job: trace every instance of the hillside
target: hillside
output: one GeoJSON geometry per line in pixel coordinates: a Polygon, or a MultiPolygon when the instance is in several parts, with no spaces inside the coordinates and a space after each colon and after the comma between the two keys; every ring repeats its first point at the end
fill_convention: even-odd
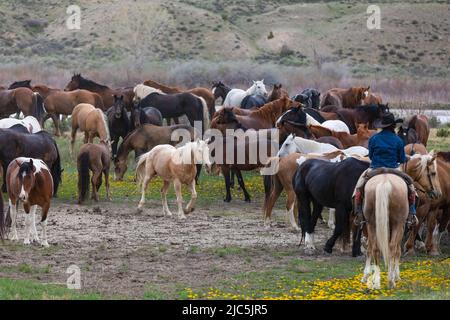
{"type": "Polygon", "coordinates": [[[174,1],[116,0],[99,1],[81,0],[75,1],[82,9],[82,22],[80,31],[72,31],[65,28],[66,8],[73,0],[28,0],[24,1],[2,0],[0,7],[0,63],[19,63],[37,61],[67,69],[102,66],[107,63],[124,62],[140,65],[149,62],[180,60],[199,60],[222,61],[249,60],[262,64],[269,62],[289,66],[312,66],[322,63],[331,63],[348,66],[353,74],[365,75],[380,72],[395,74],[436,77],[447,77],[450,69],[449,47],[450,33],[450,5],[443,1],[381,2],[382,30],[369,31],[366,27],[366,9],[368,4],[354,1],[336,2],[273,0],[178,0],[174,1]]]}

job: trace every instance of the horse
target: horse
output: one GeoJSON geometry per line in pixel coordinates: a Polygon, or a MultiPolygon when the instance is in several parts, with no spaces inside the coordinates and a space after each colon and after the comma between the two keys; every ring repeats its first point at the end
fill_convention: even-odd
{"type": "Polygon", "coordinates": [[[81,146],[77,159],[78,181],[78,204],[82,204],[88,195],[89,191],[89,181],[90,175],[89,171],[92,171],[92,177],[91,181],[92,187],[92,193],[91,198],[97,202],[99,202],[98,191],[102,183],[102,173],[105,177],[106,195],[108,200],[111,201],[109,181],[109,173],[111,158],[111,154],[109,150],[109,146],[103,141],[98,144],[87,143],[81,146]]]}
{"type": "Polygon", "coordinates": [[[22,112],[24,116],[34,116],[38,121],[42,117],[44,113],[44,109],[43,100],[40,94],[33,91],[27,88],[20,87],[15,89],[9,90],[0,90],[0,118],[5,118],[9,116],[14,113],[18,113],[22,112]]]}
{"type": "Polygon", "coordinates": [[[75,90],[70,92],[60,91],[56,92],[49,95],[44,101],[45,109],[47,113],[41,122],[40,120],[42,128],[44,128],[45,121],[50,118],[53,120],[55,127],[55,136],[61,136],[59,120],[60,115],[71,115],[75,106],[81,103],[87,103],[92,105],[99,109],[106,111],[101,97],[96,93],[91,92],[87,90],[75,90]]]}
{"type": "MultiPolygon", "coordinates": [[[[202,121],[202,129],[205,130],[209,125],[209,115],[207,106],[204,99],[191,93],[165,94],[161,93],[159,89],[149,87],[151,92],[139,101],[138,107],[142,109],[149,107],[153,107],[159,110],[164,118],[177,118],[183,115],[186,115],[192,127],[194,125],[194,121],[202,121]]],[[[134,92],[137,94],[142,85],[139,85],[134,88],[134,92]]]]}
{"type": "MultiPolygon", "coordinates": [[[[13,160],[8,166],[6,174],[6,182],[9,200],[9,207],[8,211],[11,219],[11,240],[18,240],[18,236],[16,226],[16,220],[19,202],[23,202],[23,207],[26,213],[25,226],[25,234],[24,245],[31,244],[30,235],[33,241],[39,242],[35,221],[35,215],[38,205],[42,210],[41,216],[42,232],[42,238],[41,245],[45,247],[49,246],[47,239],[47,219],[53,193],[54,185],[51,173],[45,162],[39,159],[20,157],[13,160]]],[[[5,220],[1,216],[0,229],[5,230],[5,220]]]]}
{"type": "Polygon", "coordinates": [[[132,111],[131,114],[130,121],[131,119],[131,125],[133,130],[143,124],[151,124],[159,126],[163,126],[163,118],[161,113],[158,109],[151,107],[149,107],[142,109],[137,106],[134,106],[132,111]]]}
{"type": "Polygon", "coordinates": [[[10,128],[15,125],[19,124],[23,126],[27,129],[29,133],[36,133],[42,130],[38,120],[34,117],[32,116],[28,116],[22,119],[9,118],[1,119],[0,122],[0,129],[10,128]]]}
{"type": "Polygon", "coordinates": [[[350,130],[350,134],[355,134],[357,130],[357,125],[360,123],[368,123],[370,131],[374,129],[373,124],[375,120],[381,118],[384,113],[389,112],[389,108],[388,104],[384,105],[376,105],[362,106],[358,106],[352,109],[339,109],[336,113],[343,122],[347,125],[350,130]]]}
{"type": "MultiPolygon", "coordinates": [[[[223,104],[228,94],[232,89],[224,84],[220,81],[218,82],[213,82],[211,90],[214,96],[215,100],[219,99],[217,98],[222,98],[222,104],[223,104]]],[[[211,117],[212,119],[212,114],[211,117]]]]}
{"type": "Polygon", "coordinates": [[[414,115],[399,128],[397,133],[399,137],[403,140],[405,145],[413,143],[422,143],[426,148],[430,132],[430,130],[428,122],[428,118],[424,115],[414,115]]]}
{"type": "MultiPolygon", "coordinates": [[[[281,146],[277,155],[279,157],[283,157],[295,152],[304,153],[306,154],[311,153],[326,153],[335,151],[339,150],[337,148],[329,144],[322,143],[315,141],[298,137],[292,134],[287,137],[282,146],[281,146]]],[[[367,156],[369,152],[365,147],[356,146],[341,150],[345,155],[350,156],[357,155],[363,157],[367,156]]]]}
{"type": "Polygon", "coordinates": [[[216,99],[213,92],[206,88],[202,87],[198,87],[186,90],[180,89],[182,88],[172,87],[166,86],[162,84],[152,80],[147,80],[143,82],[144,85],[158,89],[167,94],[174,94],[187,92],[192,94],[198,97],[203,98],[206,103],[209,112],[209,116],[211,119],[215,111],[215,101],[216,99]]]}
{"type": "Polygon", "coordinates": [[[77,130],[79,129],[85,133],[84,143],[92,143],[96,135],[102,141],[109,145],[111,140],[108,126],[106,117],[102,111],[89,104],[82,103],[76,106],[72,112],[71,123],[72,123],[71,138],[70,154],[73,155],[74,147],[76,136],[77,130]]]}
{"type": "Polygon", "coordinates": [[[382,104],[382,99],[380,95],[369,92],[369,93],[363,100],[363,104],[365,105],[378,104],[382,104]]]}
{"type": "MultiPolygon", "coordinates": [[[[4,175],[6,174],[8,165],[17,157],[27,157],[41,159],[44,161],[50,170],[53,180],[53,184],[54,188],[53,193],[56,197],[61,178],[62,171],[61,166],[61,160],[58,147],[55,141],[49,133],[43,131],[33,134],[26,133],[15,130],[11,128],[12,129],[0,129],[0,163],[3,168],[4,175]]],[[[6,191],[5,175],[3,177],[3,191],[6,191]]]]}
{"type": "Polygon", "coordinates": [[[132,126],[125,106],[123,100],[123,96],[114,95],[114,104],[106,113],[108,121],[108,126],[111,138],[112,159],[117,155],[117,149],[120,138],[125,139],[129,132],[132,131],[132,126]]]}
{"type": "Polygon", "coordinates": [[[295,95],[292,99],[292,100],[297,101],[301,103],[307,108],[315,109],[318,110],[320,106],[320,97],[321,93],[316,89],[310,88],[308,88],[303,90],[300,94],[295,95]]]}
{"type": "Polygon", "coordinates": [[[268,102],[267,98],[261,95],[247,95],[249,96],[245,96],[241,103],[240,108],[250,110],[248,109],[254,110],[263,106],[268,102]]]}
{"type": "Polygon", "coordinates": [[[270,175],[264,177],[264,184],[267,184],[263,208],[264,224],[266,227],[270,227],[273,208],[283,189],[287,193],[286,206],[286,216],[289,220],[292,228],[295,230],[299,230],[297,223],[294,216],[295,193],[294,192],[292,182],[292,178],[298,166],[298,160],[301,159],[303,160],[315,158],[332,161],[337,158],[343,158],[346,156],[340,150],[325,154],[306,154],[294,153],[282,158],[278,158],[278,169],[275,175],[268,176],[270,175]]]}
{"type": "Polygon", "coordinates": [[[132,106],[132,102],[134,94],[133,92],[133,88],[124,88],[112,89],[104,85],[99,84],[91,80],[85,78],[79,74],[74,74],[69,82],[64,89],[64,91],[73,91],[79,89],[84,89],[98,94],[101,96],[105,110],[101,110],[105,111],[111,107],[114,103],[113,95],[124,95],[124,102],[128,110],[131,110],[132,106]]]}
{"type": "Polygon", "coordinates": [[[364,214],[367,226],[368,244],[364,273],[361,282],[366,283],[369,289],[381,289],[380,282],[380,269],[379,264],[381,255],[388,270],[388,281],[390,289],[395,288],[396,281],[400,280],[400,271],[399,267],[401,252],[401,243],[408,214],[408,196],[407,185],[401,177],[391,174],[381,174],[370,179],[365,185],[364,214]],[[373,273],[373,278],[369,276],[373,273]]]}
{"type": "Polygon", "coordinates": [[[358,124],[357,134],[351,135],[345,132],[340,132],[334,131],[322,126],[315,126],[313,125],[309,126],[310,131],[316,138],[328,136],[336,137],[342,143],[344,148],[349,148],[355,146],[360,146],[368,148],[368,144],[369,138],[378,131],[373,130],[369,130],[367,124],[358,124]]]}
{"type": "Polygon", "coordinates": [[[339,116],[334,112],[326,112],[320,111],[316,109],[312,108],[304,108],[304,112],[306,113],[320,123],[322,123],[328,120],[340,120],[339,116]]]}
{"type": "Polygon", "coordinates": [[[167,192],[171,182],[173,182],[176,194],[178,209],[178,216],[181,220],[186,218],[185,214],[188,214],[194,211],[197,194],[195,188],[196,183],[195,178],[197,174],[197,169],[196,164],[204,164],[209,168],[211,165],[208,144],[204,141],[198,140],[194,142],[190,142],[183,146],[177,148],[171,145],[166,144],[157,146],[150,151],[142,155],[139,159],[136,168],[136,180],[141,189],[142,195],[137,210],[142,211],[145,201],[145,192],[151,180],[157,176],[161,177],[163,181],[163,186],[161,190],[161,194],[163,207],[163,215],[171,216],[172,214],[167,205],[167,192]],[[191,199],[183,211],[183,202],[181,189],[182,184],[187,185],[191,193],[191,199]]]}
{"type": "Polygon", "coordinates": [[[348,89],[336,88],[331,89],[326,92],[321,101],[320,105],[320,109],[328,105],[334,105],[340,108],[348,108],[352,109],[365,103],[363,101],[369,94],[370,86],[368,87],[352,87],[348,89]]]}
{"type": "Polygon", "coordinates": [[[17,81],[10,85],[8,89],[10,89],[9,90],[18,88],[23,87],[30,89],[34,92],[38,92],[44,100],[51,94],[57,92],[61,91],[60,89],[54,88],[49,87],[43,84],[39,84],[32,86],[31,85],[31,80],[24,80],[22,81],[17,81]]]}
{"type": "MultiPolygon", "coordinates": [[[[331,253],[336,240],[341,236],[343,237],[344,246],[349,242],[350,230],[350,214],[352,210],[352,195],[358,179],[364,171],[368,169],[369,163],[351,157],[337,163],[331,163],[323,160],[315,159],[309,159],[304,162],[298,167],[292,180],[293,187],[297,198],[298,208],[298,215],[302,231],[302,239],[304,238],[307,251],[314,250],[314,231],[317,220],[322,211],[323,207],[333,208],[336,209],[336,219],[335,228],[332,236],[326,243],[324,249],[326,253],[331,253]],[[310,205],[312,201],[313,209],[312,214],[310,205]]],[[[360,248],[359,241],[354,241],[352,253],[355,257],[360,254],[360,248]]]]}
{"type": "MultiPolygon", "coordinates": [[[[280,99],[284,97],[289,97],[288,91],[283,88],[282,89],[282,84],[274,84],[271,92],[268,97],[268,102],[271,102],[280,99]]],[[[292,100],[296,101],[293,99],[292,99],[292,100]]]]}
{"type": "Polygon", "coordinates": [[[253,81],[253,84],[250,88],[245,91],[241,89],[232,89],[227,95],[223,104],[224,107],[233,107],[240,106],[242,101],[246,96],[251,95],[261,95],[266,97],[267,96],[267,92],[264,83],[264,79],[260,81],[253,81]]]}
{"type": "Polygon", "coordinates": [[[182,125],[166,126],[162,127],[149,124],[144,124],[135,130],[129,133],[124,139],[117,152],[117,155],[114,160],[115,170],[115,181],[122,181],[125,173],[127,170],[128,156],[131,151],[135,151],[136,158],[152,149],[156,146],[162,144],[167,144],[176,145],[181,141],[177,140],[172,140],[172,137],[176,131],[180,131],[184,130],[189,133],[191,141],[195,139],[197,135],[194,128],[188,125],[182,125]]]}

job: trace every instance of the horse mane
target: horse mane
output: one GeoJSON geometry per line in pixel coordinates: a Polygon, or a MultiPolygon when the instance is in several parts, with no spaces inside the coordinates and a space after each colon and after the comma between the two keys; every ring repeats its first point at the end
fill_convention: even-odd
{"type": "Polygon", "coordinates": [[[98,109],[97,109],[98,111],[96,112],[100,113],[101,117],[102,121],[103,119],[103,124],[104,124],[108,140],[111,140],[111,138],[108,124],[108,120],[107,116],[102,110],[98,109]]]}
{"type": "Polygon", "coordinates": [[[174,91],[183,92],[183,90],[177,87],[173,87],[162,84],[157,82],[153,80],[148,80],[144,81],[144,85],[146,82],[152,85],[146,85],[150,87],[157,86],[161,88],[160,90],[162,91],[166,90],[167,91],[174,91]]]}
{"type": "Polygon", "coordinates": [[[281,111],[281,109],[284,105],[281,104],[290,98],[286,97],[283,97],[281,98],[276,100],[265,104],[257,110],[253,111],[251,114],[260,116],[260,117],[264,118],[269,121],[274,122],[276,121],[279,116],[274,113],[277,111],[281,111]],[[280,108],[280,110],[276,109],[280,108]]]}
{"type": "Polygon", "coordinates": [[[91,88],[96,87],[100,89],[110,89],[110,88],[104,85],[102,85],[91,80],[83,77],[81,74],[78,74],[74,76],[79,80],[80,86],[87,87],[91,88]]]}

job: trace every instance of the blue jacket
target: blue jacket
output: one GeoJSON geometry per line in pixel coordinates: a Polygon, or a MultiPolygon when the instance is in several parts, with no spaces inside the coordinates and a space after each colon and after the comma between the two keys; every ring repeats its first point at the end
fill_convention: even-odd
{"type": "Polygon", "coordinates": [[[406,162],[406,158],[404,148],[404,144],[402,140],[394,133],[388,130],[384,130],[376,134],[369,139],[369,157],[371,160],[371,168],[374,169],[382,167],[389,168],[398,168],[399,165],[406,162]]]}

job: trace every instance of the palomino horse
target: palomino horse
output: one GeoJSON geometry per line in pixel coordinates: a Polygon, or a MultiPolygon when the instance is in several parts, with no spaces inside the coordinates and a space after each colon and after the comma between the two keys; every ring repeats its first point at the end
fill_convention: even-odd
{"type": "MultiPolygon", "coordinates": [[[[218,82],[213,82],[211,90],[214,96],[215,100],[219,99],[217,98],[222,98],[222,104],[223,104],[228,94],[232,89],[224,84],[220,81],[218,82]]],[[[213,113],[211,116],[211,119],[213,114],[214,115],[215,109],[213,113]]]]}
{"type": "Polygon", "coordinates": [[[89,191],[89,171],[93,172],[91,181],[92,185],[92,194],[91,199],[99,202],[98,191],[102,183],[102,173],[105,177],[105,182],[107,199],[111,201],[109,181],[109,173],[111,158],[109,147],[103,140],[98,144],[90,144],[92,143],[85,144],[81,147],[77,158],[78,180],[78,203],[80,204],[85,201],[89,191]]]}
{"type": "Polygon", "coordinates": [[[112,146],[111,144],[112,154],[112,158],[116,157],[117,149],[120,138],[125,139],[125,138],[131,130],[132,127],[130,121],[128,114],[123,101],[123,96],[118,96],[114,95],[114,104],[106,113],[108,121],[108,126],[111,138],[112,146]]]}
{"type": "Polygon", "coordinates": [[[209,89],[202,87],[197,87],[192,89],[184,90],[180,88],[176,87],[170,87],[157,82],[152,80],[147,80],[143,82],[144,85],[152,87],[158,89],[167,94],[173,94],[187,92],[204,99],[208,108],[210,118],[212,118],[215,111],[215,101],[216,99],[213,93],[209,89]]]}
{"type": "Polygon", "coordinates": [[[317,138],[328,136],[336,137],[342,143],[344,148],[349,148],[355,146],[360,146],[368,148],[368,144],[369,138],[377,132],[376,130],[369,130],[367,124],[358,124],[357,134],[351,135],[345,132],[340,132],[334,131],[322,126],[318,126],[310,125],[309,128],[312,134],[317,138]]]}
{"type": "MultiPolygon", "coordinates": [[[[16,220],[19,202],[23,202],[23,206],[26,213],[25,234],[24,244],[30,244],[30,235],[33,241],[39,241],[35,223],[35,215],[38,205],[42,208],[41,218],[42,230],[42,240],[41,245],[48,247],[47,234],[47,217],[54,189],[52,176],[48,167],[42,160],[30,158],[20,157],[11,162],[8,167],[6,175],[6,181],[9,199],[9,211],[11,218],[11,240],[18,240],[18,236],[16,226],[16,220]]],[[[0,222],[2,230],[4,230],[4,221],[2,218],[0,222]]]]}
{"type": "Polygon", "coordinates": [[[42,117],[44,113],[43,100],[40,94],[33,91],[27,88],[20,87],[20,88],[9,90],[0,90],[0,118],[8,117],[12,114],[22,112],[26,116],[34,116],[38,121],[42,117]]]}
{"type": "Polygon", "coordinates": [[[176,194],[178,207],[178,216],[182,219],[186,218],[185,214],[191,213],[194,209],[197,196],[195,188],[195,178],[197,174],[196,164],[204,164],[209,168],[211,165],[208,144],[204,141],[196,140],[198,141],[188,143],[182,147],[176,148],[171,145],[159,145],[154,148],[140,157],[136,169],[136,179],[141,188],[142,196],[138,206],[138,210],[142,210],[145,202],[145,192],[151,180],[157,176],[161,177],[163,181],[163,186],[161,190],[161,194],[163,207],[163,214],[169,216],[173,215],[168,208],[166,195],[171,182],[173,182],[176,194]],[[191,192],[191,200],[183,211],[183,204],[181,188],[182,184],[187,185],[191,192]]]}
{"type": "Polygon", "coordinates": [[[195,139],[196,135],[194,128],[188,125],[182,125],[166,126],[162,127],[149,124],[144,124],[126,136],[123,141],[118,150],[116,158],[114,159],[115,169],[115,180],[119,181],[123,180],[123,176],[127,170],[128,156],[131,151],[134,151],[136,158],[146,152],[161,144],[168,144],[175,145],[179,143],[179,140],[172,140],[172,137],[176,131],[186,131],[189,133],[191,141],[195,139]]]}
{"type": "Polygon", "coordinates": [[[28,116],[22,119],[9,118],[1,119],[0,122],[0,127],[1,129],[10,128],[15,125],[22,125],[28,129],[29,133],[36,133],[42,130],[38,120],[34,117],[32,116],[28,116]]]}
{"type": "Polygon", "coordinates": [[[370,179],[365,185],[364,214],[367,223],[368,245],[364,275],[362,279],[362,283],[367,283],[368,289],[381,289],[380,282],[380,253],[388,270],[388,276],[389,288],[394,288],[396,285],[396,281],[400,280],[400,271],[399,267],[401,254],[401,243],[403,236],[406,220],[408,216],[408,196],[407,185],[401,177],[391,174],[381,174],[370,179]]]}
{"type": "Polygon", "coordinates": [[[113,95],[120,95],[124,96],[124,102],[128,110],[131,110],[134,93],[133,92],[133,88],[124,88],[112,89],[104,85],[99,84],[91,80],[85,78],[80,75],[82,74],[74,74],[69,82],[65,87],[64,91],[73,91],[79,89],[84,89],[99,94],[101,97],[105,108],[104,111],[110,108],[114,103],[113,95]]]}
{"type": "Polygon", "coordinates": [[[322,100],[320,104],[320,108],[330,105],[338,106],[336,107],[341,108],[349,108],[351,109],[364,104],[363,100],[369,95],[370,86],[368,87],[352,87],[348,89],[336,88],[331,89],[327,91],[324,95],[322,100]]]}
{"type": "Polygon", "coordinates": [[[75,90],[69,92],[59,91],[51,94],[44,100],[44,104],[47,114],[42,120],[41,124],[43,128],[46,120],[52,117],[55,127],[55,135],[59,136],[61,134],[60,129],[59,119],[60,115],[71,115],[73,111],[74,107],[81,103],[87,103],[92,105],[102,110],[106,110],[104,107],[102,99],[98,94],[91,92],[87,90],[75,90]]]}
{"type": "Polygon", "coordinates": [[[241,89],[232,89],[227,95],[223,104],[224,107],[236,107],[240,106],[242,101],[246,96],[251,95],[258,95],[267,96],[267,92],[264,84],[264,80],[260,80],[262,81],[253,81],[253,85],[248,89],[245,91],[241,89]]]}
{"type": "Polygon", "coordinates": [[[134,89],[135,94],[140,95],[142,91],[144,96],[137,96],[142,99],[139,102],[138,107],[142,109],[149,107],[153,107],[159,110],[164,118],[168,120],[168,118],[177,118],[184,115],[186,115],[192,127],[195,121],[201,121],[203,130],[209,127],[209,115],[207,106],[205,101],[203,98],[187,92],[175,94],[164,94],[158,89],[142,85],[137,85],[134,89]],[[144,87],[147,91],[142,90],[144,87]]]}
{"type": "Polygon", "coordinates": [[[111,141],[106,117],[103,113],[102,110],[98,109],[91,105],[82,103],[76,106],[73,110],[71,120],[72,124],[71,141],[71,146],[70,151],[72,156],[76,137],[77,130],[79,129],[85,133],[84,143],[92,143],[95,137],[99,137],[100,141],[105,141],[109,146],[111,141]]]}
{"type": "Polygon", "coordinates": [[[413,143],[422,143],[426,148],[430,132],[429,124],[428,119],[425,115],[414,115],[409,119],[399,128],[398,132],[398,136],[403,140],[405,145],[413,143]]]}

